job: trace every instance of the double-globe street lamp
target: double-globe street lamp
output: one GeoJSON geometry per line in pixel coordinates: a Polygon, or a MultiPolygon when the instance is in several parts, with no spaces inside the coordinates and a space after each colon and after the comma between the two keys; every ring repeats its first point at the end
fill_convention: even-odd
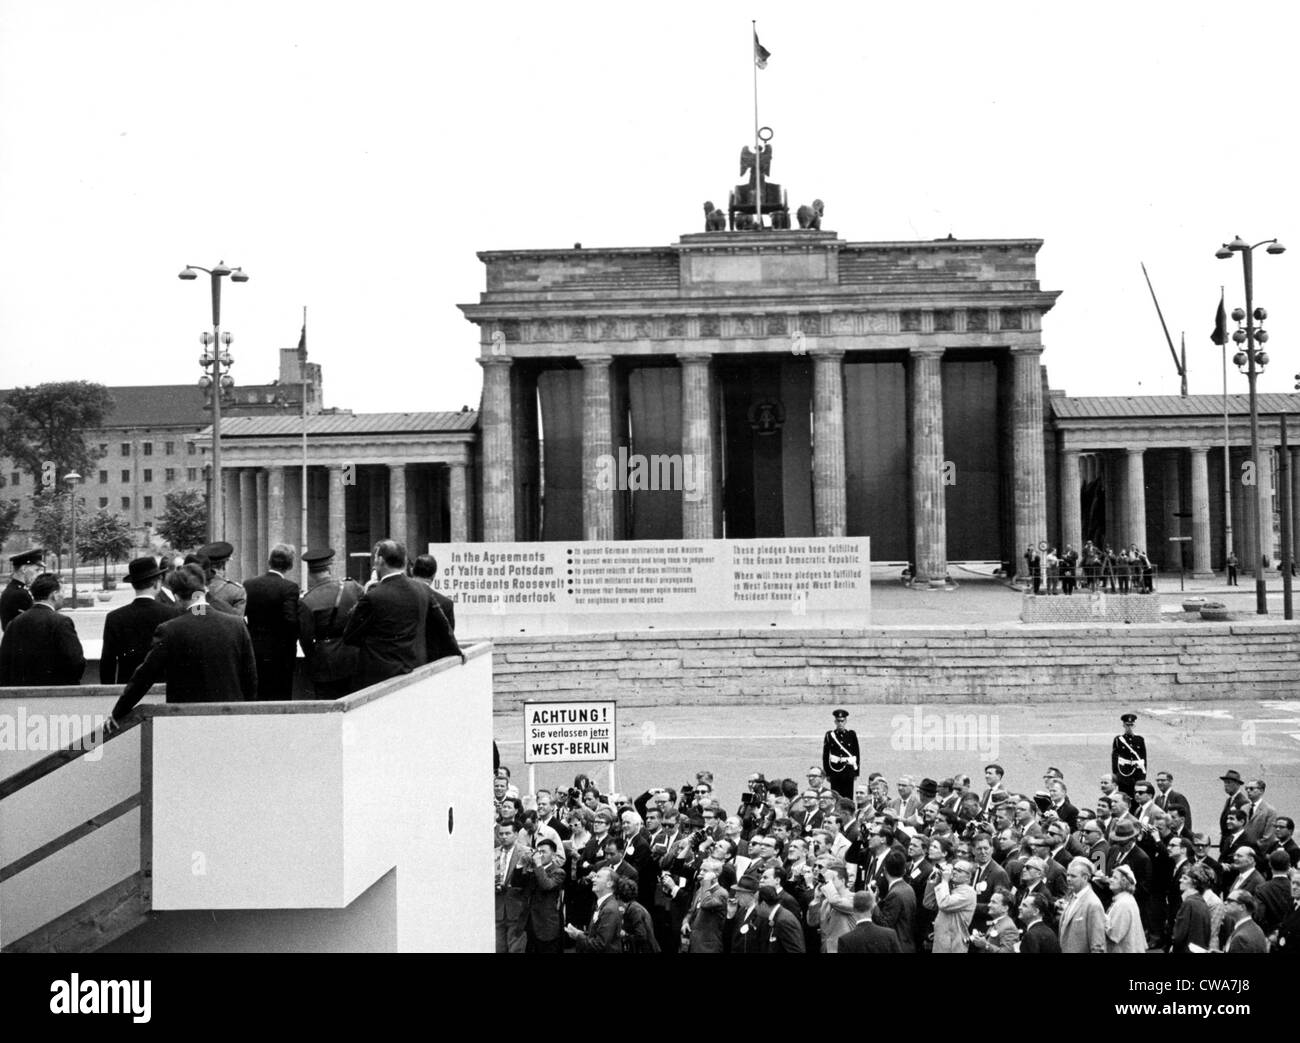
{"type": "Polygon", "coordinates": [[[1255,564],[1257,614],[1267,615],[1267,598],[1265,572],[1272,545],[1272,511],[1266,512],[1263,485],[1268,480],[1261,467],[1259,448],[1257,379],[1269,357],[1259,346],[1268,340],[1267,332],[1255,327],[1256,320],[1262,321],[1268,316],[1264,309],[1253,308],[1253,251],[1260,246],[1266,246],[1266,252],[1275,255],[1285,252],[1285,247],[1275,238],[1250,245],[1237,235],[1231,242],[1223,244],[1214,256],[1220,259],[1230,259],[1234,253],[1242,254],[1246,308],[1233,310],[1232,316],[1238,323],[1245,321],[1245,330],[1239,329],[1233,333],[1234,343],[1246,345],[1234,357],[1234,362],[1248,377],[1251,454],[1254,476],[1253,499],[1256,511],[1258,554],[1255,564]]]}
{"type": "Polygon", "coordinates": [[[198,385],[210,391],[212,412],[212,442],[211,479],[206,530],[208,543],[218,539],[223,529],[223,493],[220,434],[221,398],[223,390],[233,386],[233,380],[227,372],[233,361],[227,350],[231,339],[228,333],[223,340],[220,329],[221,280],[228,275],[233,283],[248,282],[248,275],[239,268],[230,268],[221,261],[211,269],[188,264],[179,274],[179,278],[188,281],[197,279],[199,271],[209,274],[211,282],[212,320],[212,334],[202,334],[204,351],[199,364],[206,370],[198,385]]]}

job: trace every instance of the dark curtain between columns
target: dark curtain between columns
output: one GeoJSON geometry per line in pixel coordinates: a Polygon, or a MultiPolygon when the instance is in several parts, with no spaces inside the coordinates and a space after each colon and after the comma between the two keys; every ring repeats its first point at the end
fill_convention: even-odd
{"type": "Polygon", "coordinates": [[[900,362],[863,362],[847,358],[844,367],[844,395],[847,502],[847,536],[870,536],[873,561],[909,561],[912,556],[908,521],[911,483],[908,455],[906,381],[905,366],[900,362]]]}
{"type": "MultiPolygon", "coordinates": [[[[657,455],[670,456],[681,453],[682,435],[681,371],[677,366],[667,367],[634,367],[629,371],[627,381],[630,426],[629,455],[635,453],[650,459],[657,455]]],[[[636,490],[629,493],[630,539],[680,539],[682,535],[682,490],[662,490],[636,490]]]]}
{"type": "Polygon", "coordinates": [[[544,445],[542,524],[542,540],[561,541],[582,539],[582,517],[583,500],[582,471],[583,371],[579,368],[550,370],[537,375],[537,389],[541,406],[542,438],[544,445]]]}
{"type": "Polygon", "coordinates": [[[945,359],[942,364],[945,460],[952,464],[955,483],[945,487],[947,553],[949,560],[1001,560],[1002,552],[999,519],[1001,515],[1000,460],[998,437],[998,368],[993,360],[966,361],[945,359]]]}

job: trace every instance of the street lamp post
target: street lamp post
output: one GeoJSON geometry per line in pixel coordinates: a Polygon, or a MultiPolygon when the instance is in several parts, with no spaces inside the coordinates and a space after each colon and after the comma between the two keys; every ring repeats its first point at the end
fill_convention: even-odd
{"type": "Polygon", "coordinates": [[[226,373],[233,361],[226,350],[232,338],[227,333],[223,339],[220,329],[221,278],[228,276],[236,283],[246,282],[249,276],[237,267],[232,269],[220,261],[212,270],[188,264],[179,274],[179,278],[187,281],[196,279],[199,271],[209,274],[211,282],[212,320],[212,333],[201,335],[205,350],[199,362],[205,371],[199,383],[200,387],[211,390],[213,443],[212,454],[212,477],[208,508],[207,537],[209,542],[215,541],[224,532],[223,495],[220,449],[221,396],[223,391],[233,387],[233,378],[226,373]],[[211,376],[207,371],[210,366],[211,376]]]}
{"type": "Polygon", "coordinates": [[[1262,485],[1266,479],[1260,462],[1257,380],[1268,360],[1267,354],[1255,345],[1266,343],[1269,335],[1262,329],[1256,330],[1254,323],[1268,318],[1264,308],[1253,308],[1253,250],[1266,244],[1266,252],[1275,255],[1283,253],[1286,249],[1276,238],[1251,245],[1238,236],[1229,243],[1224,243],[1214,256],[1220,259],[1229,259],[1235,253],[1242,254],[1246,309],[1234,309],[1232,316],[1239,324],[1245,320],[1245,330],[1239,329],[1233,333],[1233,342],[1246,347],[1234,356],[1234,362],[1240,370],[1244,364],[1248,380],[1250,423],[1251,457],[1254,474],[1253,498],[1256,510],[1258,554],[1255,564],[1257,614],[1267,615],[1267,597],[1265,571],[1272,544],[1272,511],[1266,511],[1262,485]]]}
{"type": "Polygon", "coordinates": [[[77,585],[77,567],[76,522],[77,518],[76,487],[81,478],[79,473],[73,471],[66,474],[64,480],[68,484],[70,495],[71,527],[71,545],[70,549],[71,565],[72,608],[76,609],[77,605],[78,590],[77,585]]]}

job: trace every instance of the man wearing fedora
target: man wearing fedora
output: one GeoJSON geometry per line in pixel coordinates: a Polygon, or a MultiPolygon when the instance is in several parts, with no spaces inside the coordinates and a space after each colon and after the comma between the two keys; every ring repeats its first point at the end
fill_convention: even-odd
{"type": "Polygon", "coordinates": [[[1229,769],[1220,778],[1227,798],[1222,809],[1219,821],[1221,838],[1225,835],[1227,828],[1227,817],[1230,811],[1236,810],[1240,811],[1250,803],[1249,798],[1243,789],[1244,781],[1240,773],[1235,769],[1229,769]]]}
{"type": "Polygon", "coordinates": [[[133,588],[135,595],[131,602],[110,612],[105,619],[99,674],[100,684],[125,684],[148,653],[154,633],[159,625],[176,617],[176,609],[155,600],[163,571],[152,555],[133,559],[124,578],[133,588]]]}
{"type": "Polygon", "coordinates": [[[9,582],[0,597],[0,632],[9,626],[10,622],[34,603],[28,586],[42,570],[44,552],[38,547],[10,557],[12,574],[9,582]]]}

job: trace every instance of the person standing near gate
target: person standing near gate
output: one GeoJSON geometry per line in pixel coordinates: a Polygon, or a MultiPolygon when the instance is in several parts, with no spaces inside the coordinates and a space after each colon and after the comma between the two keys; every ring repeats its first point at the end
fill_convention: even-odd
{"type": "Polygon", "coordinates": [[[837,794],[852,799],[855,780],[860,771],[860,754],[858,740],[855,732],[846,728],[848,712],[842,709],[837,709],[832,713],[836,726],[825,734],[823,748],[823,768],[827,781],[837,794]]]}
{"type": "Polygon", "coordinates": [[[1120,717],[1125,731],[1115,737],[1112,744],[1112,771],[1119,789],[1133,799],[1135,783],[1146,779],[1147,763],[1147,754],[1144,738],[1134,733],[1134,728],[1137,718],[1136,714],[1126,713],[1120,717]]]}
{"type": "Polygon", "coordinates": [[[269,551],[268,572],[245,583],[246,599],[245,613],[257,660],[259,700],[292,700],[293,680],[299,631],[299,585],[286,577],[294,562],[294,548],[286,544],[277,544],[269,551]]]}

